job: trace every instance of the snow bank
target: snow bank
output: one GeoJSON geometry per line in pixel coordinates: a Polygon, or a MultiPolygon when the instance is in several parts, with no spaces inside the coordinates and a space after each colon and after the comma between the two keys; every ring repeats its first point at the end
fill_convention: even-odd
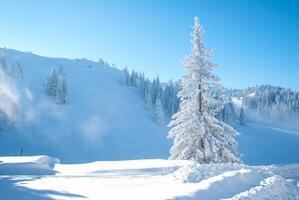
{"type": "Polygon", "coordinates": [[[39,199],[87,199],[96,200],[100,199],[111,200],[120,199],[141,200],[164,200],[168,199],[179,200],[205,199],[214,200],[224,199],[237,200],[245,199],[250,200],[258,200],[269,199],[274,200],[295,199],[299,199],[299,189],[297,185],[299,168],[299,164],[278,166],[277,165],[265,166],[251,166],[240,164],[211,164],[201,165],[191,161],[177,160],[163,160],[159,159],[141,160],[107,161],[99,161],[90,163],[78,164],[59,164],[59,160],[45,156],[35,156],[33,157],[0,157],[0,174],[6,174],[6,176],[0,176],[0,184],[1,198],[8,199],[23,199],[28,200],[39,199]],[[16,174],[25,174],[19,171],[18,165],[31,172],[34,176],[17,176],[16,174]],[[47,169],[47,173],[37,173],[41,170],[47,169]],[[7,174],[13,170],[13,177],[7,174]],[[7,166],[4,172],[2,166],[6,164],[7,166]]]}
{"type": "Polygon", "coordinates": [[[240,193],[231,198],[225,199],[228,200],[239,200],[252,199],[252,200],[256,199],[260,200],[265,199],[294,199],[294,200],[299,198],[299,194],[298,190],[294,184],[293,184],[281,177],[276,175],[267,178],[261,181],[260,180],[260,184],[246,191],[240,193]]]}
{"type": "Polygon", "coordinates": [[[40,156],[24,156],[4,157],[0,157],[0,175],[44,175],[55,174],[54,168],[55,164],[60,163],[59,159],[54,158],[42,155],[40,156]]]}

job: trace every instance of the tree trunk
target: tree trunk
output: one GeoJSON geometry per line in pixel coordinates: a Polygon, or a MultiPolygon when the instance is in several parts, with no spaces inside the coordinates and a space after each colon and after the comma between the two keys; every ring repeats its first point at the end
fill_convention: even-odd
{"type": "Polygon", "coordinates": [[[200,83],[198,87],[199,91],[199,95],[198,99],[199,105],[199,113],[202,114],[202,92],[201,85],[200,83]]]}

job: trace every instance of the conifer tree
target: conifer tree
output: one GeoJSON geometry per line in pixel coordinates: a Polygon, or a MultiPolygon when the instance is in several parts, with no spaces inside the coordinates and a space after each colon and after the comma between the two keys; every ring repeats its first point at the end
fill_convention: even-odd
{"type": "Polygon", "coordinates": [[[173,145],[170,151],[170,159],[182,159],[193,160],[200,163],[216,163],[241,162],[237,150],[237,143],[233,137],[238,134],[232,127],[216,119],[214,115],[215,115],[214,105],[217,101],[213,94],[213,91],[218,91],[217,77],[212,74],[212,70],[216,65],[210,62],[208,59],[211,53],[203,47],[202,36],[203,30],[199,23],[199,19],[195,16],[194,30],[192,36],[192,53],[185,58],[183,63],[188,73],[182,77],[182,90],[177,94],[181,101],[180,105],[180,109],[177,113],[173,115],[172,120],[169,124],[171,128],[167,137],[173,139],[173,145]]]}
{"type": "Polygon", "coordinates": [[[155,113],[156,121],[160,124],[162,125],[165,124],[165,114],[162,103],[161,97],[162,96],[158,95],[155,103],[155,113]]]}
{"type": "Polygon", "coordinates": [[[57,87],[56,102],[58,104],[66,104],[67,102],[67,86],[65,77],[66,75],[64,69],[65,68],[61,65],[58,77],[58,83],[57,87]]]}
{"type": "Polygon", "coordinates": [[[21,67],[20,60],[19,61],[18,59],[14,61],[12,72],[13,76],[18,79],[23,79],[23,72],[21,67]]]}
{"type": "Polygon", "coordinates": [[[50,72],[50,74],[48,78],[47,79],[46,87],[46,91],[45,91],[48,96],[55,96],[57,95],[58,79],[56,72],[54,68],[52,68],[50,72]]]}
{"type": "Polygon", "coordinates": [[[245,126],[246,124],[246,118],[245,113],[243,107],[241,107],[239,118],[239,122],[241,126],[242,125],[245,126]]]}

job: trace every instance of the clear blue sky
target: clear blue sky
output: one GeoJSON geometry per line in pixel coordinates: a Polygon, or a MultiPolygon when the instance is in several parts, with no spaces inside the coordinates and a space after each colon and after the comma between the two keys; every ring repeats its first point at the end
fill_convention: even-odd
{"type": "Polygon", "coordinates": [[[53,0],[49,1],[31,0],[9,0],[1,2],[0,22],[1,26],[0,37],[0,46],[25,51],[31,51],[36,54],[54,57],[81,58],[88,58],[96,61],[101,57],[121,67],[126,66],[144,72],[147,76],[152,77],[159,73],[162,80],[177,79],[184,73],[181,63],[182,59],[190,50],[190,34],[194,16],[198,16],[205,30],[204,38],[205,46],[213,49],[214,53],[212,60],[220,65],[216,71],[224,85],[228,87],[241,88],[258,84],[270,84],[299,89],[299,1],[275,0],[220,0],[216,1],[210,0],[145,0],[139,1],[127,0],[72,0],[53,0]]]}

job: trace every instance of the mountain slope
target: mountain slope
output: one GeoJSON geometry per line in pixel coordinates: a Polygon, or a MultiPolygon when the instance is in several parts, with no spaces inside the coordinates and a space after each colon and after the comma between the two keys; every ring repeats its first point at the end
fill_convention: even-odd
{"type": "Polygon", "coordinates": [[[83,59],[79,60],[72,60],[37,56],[30,53],[23,53],[12,50],[3,49],[9,68],[16,59],[20,60],[24,78],[20,80],[13,80],[14,85],[18,92],[18,110],[16,127],[5,132],[0,132],[0,155],[14,155],[22,149],[26,155],[41,153],[60,157],[66,162],[80,162],[94,160],[112,160],[146,158],[167,158],[170,142],[166,140],[167,129],[154,123],[151,114],[144,109],[144,104],[135,89],[124,87],[123,82],[123,73],[102,63],[97,63],[83,59]],[[45,82],[52,66],[57,69],[60,64],[64,65],[67,76],[67,86],[69,103],[65,105],[55,105],[55,99],[45,95],[45,82]]]}
{"type": "MultiPolygon", "coordinates": [[[[19,154],[23,148],[24,155],[44,154],[60,158],[65,163],[87,162],[97,160],[112,160],[158,158],[168,158],[171,142],[165,138],[169,129],[165,126],[157,124],[154,119],[154,112],[147,111],[145,103],[138,92],[138,88],[128,87],[124,84],[125,78],[123,72],[102,63],[98,63],[82,59],[72,60],[60,58],[49,58],[2,48],[7,61],[8,72],[13,71],[14,60],[19,59],[24,79],[9,77],[4,83],[0,82],[2,94],[6,94],[9,98],[0,100],[1,104],[0,110],[4,108],[10,115],[9,119],[13,120],[14,127],[2,129],[0,123],[0,155],[6,156],[19,154]],[[61,63],[65,66],[69,103],[65,105],[57,105],[52,97],[45,95],[45,83],[52,67],[58,70],[61,63]]],[[[299,163],[297,147],[299,143],[299,131],[287,127],[283,128],[277,124],[264,124],[257,120],[253,121],[249,120],[245,126],[235,125],[236,129],[242,134],[237,137],[240,152],[246,164],[299,163]]],[[[242,103],[236,94],[233,102],[240,108],[242,103]]]]}

